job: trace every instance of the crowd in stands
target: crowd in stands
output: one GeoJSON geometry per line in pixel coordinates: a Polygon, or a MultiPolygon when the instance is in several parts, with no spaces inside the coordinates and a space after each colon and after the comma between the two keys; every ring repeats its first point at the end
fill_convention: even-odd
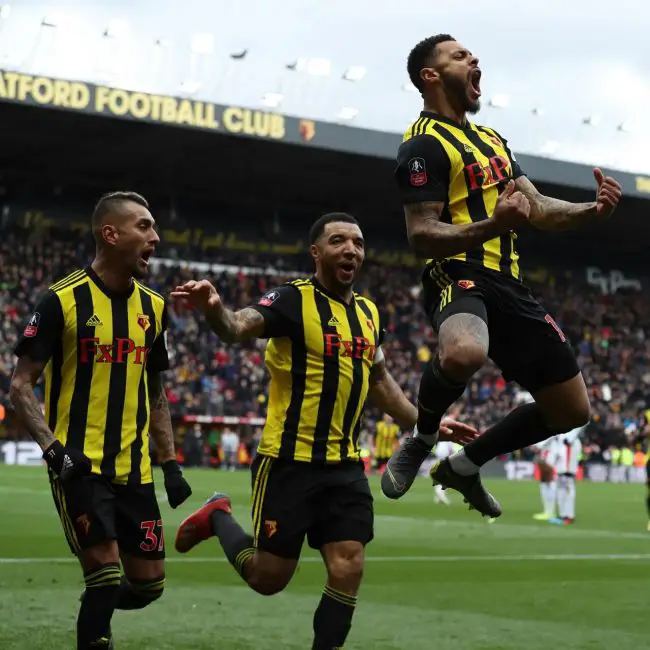
{"type": "MultiPolygon", "coordinates": [[[[603,296],[598,289],[585,284],[582,277],[563,272],[558,277],[548,272],[541,282],[526,280],[574,345],[592,399],[593,417],[585,444],[589,454],[598,458],[607,448],[643,443],[647,428],[646,412],[650,407],[650,312],[648,298],[643,292],[623,292],[603,296]]],[[[242,345],[224,345],[190,309],[180,303],[169,303],[169,341],[172,369],[167,375],[167,393],[173,414],[264,416],[268,394],[264,360],[264,340],[242,345]]],[[[0,402],[9,410],[8,387],[14,361],[12,350],[39,295],[51,283],[92,259],[93,248],[85,237],[51,230],[33,232],[18,229],[4,232],[0,244],[0,402]]],[[[357,291],[373,298],[379,305],[386,331],[384,349],[390,371],[412,400],[416,396],[421,372],[435,350],[435,337],[425,317],[419,298],[419,269],[369,265],[358,282],[357,291]]],[[[498,370],[489,363],[470,383],[460,405],[460,417],[483,430],[509,412],[523,398],[520,388],[505,384],[498,370]]],[[[223,272],[209,276],[229,307],[242,308],[284,280],[289,269],[311,274],[304,258],[270,260],[248,255],[241,261],[249,265],[275,263],[276,273],[223,272]]],[[[156,266],[148,281],[151,287],[166,296],[174,286],[192,277],[193,272],[180,266],[156,266]]],[[[233,259],[226,253],[214,250],[210,260],[201,250],[163,249],[159,253],[167,257],[226,263],[233,259]]],[[[374,431],[373,423],[377,414],[370,407],[365,418],[366,431],[374,431]]]]}

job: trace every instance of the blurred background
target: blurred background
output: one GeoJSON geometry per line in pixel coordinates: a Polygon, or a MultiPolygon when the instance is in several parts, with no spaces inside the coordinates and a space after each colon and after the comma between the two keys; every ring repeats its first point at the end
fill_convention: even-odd
{"type": "MultiPolygon", "coordinates": [[[[210,277],[231,307],[243,307],[274,285],[312,270],[305,246],[310,223],[324,211],[345,210],[359,218],[368,243],[368,262],[357,289],[377,301],[388,329],[385,347],[391,371],[411,398],[437,343],[418,300],[420,264],[408,251],[403,216],[392,176],[401,134],[418,115],[422,102],[406,75],[405,57],[417,40],[439,31],[450,32],[481,58],[484,109],[475,119],[504,133],[525,172],[542,192],[573,202],[594,199],[594,164],[621,181],[625,197],[611,222],[584,232],[552,235],[524,230],[519,236],[525,279],[573,342],[592,398],[593,419],[583,436],[585,477],[607,481],[611,465],[625,465],[624,480],[643,481],[650,413],[650,314],[648,308],[647,242],[650,238],[650,141],[644,118],[650,98],[650,65],[643,40],[650,9],[629,0],[621,0],[614,15],[592,17],[585,3],[549,2],[532,6],[502,1],[499,13],[482,12],[472,19],[453,8],[413,0],[406,15],[401,3],[287,1],[282,3],[248,2],[22,2],[0,5],[0,461],[35,464],[40,460],[9,406],[8,387],[14,361],[12,349],[36,299],[50,283],[91,259],[93,251],[88,230],[92,206],[103,192],[118,189],[138,190],[150,201],[162,238],[149,282],[162,294],[189,277],[210,277]],[[611,47],[614,33],[626,39],[611,47]]],[[[170,304],[171,371],[167,375],[167,392],[175,421],[179,459],[188,465],[233,469],[249,465],[263,425],[268,394],[263,342],[227,347],[188,309],[170,304]]],[[[453,414],[482,428],[503,417],[523,396],[517,386],[505,384],[498,370],[489,364],[473,379],[453,414]]],[[[361,439],[371,468],[378,414],[368,409],[361,439]]],[[[506,460],[522,462],[517,476],[532,476],[531,451],[506,460]]],[[[489,471],[506,477],[506,464],[496,462],[489,471]]]]}

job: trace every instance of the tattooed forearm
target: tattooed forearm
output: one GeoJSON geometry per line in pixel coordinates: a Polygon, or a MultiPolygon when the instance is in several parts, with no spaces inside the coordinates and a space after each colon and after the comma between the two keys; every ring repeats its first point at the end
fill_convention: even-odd
{"type": "Polygon", "coordinates": [[[211,328],[223,341],[228,343],[239,342],[261,336],[264,330],[264,318],[258,311],[252,308],[246,308],[236,312],[227,309],[221,305],[210,311],[206,315],[206,319],[211,328]]]}
{"type": "Polygon", "coordinates": [[[384,363],[374,365],[371,371],[369,397],[370,401],[383,412],[390,414],[401,429],[410,430],[417,424],[418,410],[408,399],[393,377],[387,370],[384,363]]]}
{"type": "Polygon", "coordinates": [[[20,421],[32,438],[44,451],[55,441],[55,437],[46,423],[39,403],[33,389],[42,371],[43,364],[20,358],[11,381],[10,390],[10,400],[20,421]]]}
{"type": "Polygon", "coordinates": [[[457,225],[441,222],[440,219],[444,206],[443,202],[425,202],[414,204],[409,204],[404,207],[409,241],[414,252],[420,257],[427,258],[444,259],[472,249],[497,236],[504,233],[503,226],[495,220],[487,219],[473,223],[457,225]]]}
{"type": "Polygon", "coordinates": [[[579,228],[593,222],[598,216],[595,202],[585,203],[572,203],[542,195],[526,177],[519,177],[516,183],[516,188],[524,194],[529,200],[531,207],[529,218],[530,223],[537,228],[545,230],[566,230],[579,228]]]}
{"type": "Polygon", "coordinates": [[[150,412],[150,422],[149,431],[154,443],[159,464],[170,460],[175,459],[175,451],[174,438],[170,412],[167,398],[164,389],[160,373],[151,373],[148,380],[150,412]]]}

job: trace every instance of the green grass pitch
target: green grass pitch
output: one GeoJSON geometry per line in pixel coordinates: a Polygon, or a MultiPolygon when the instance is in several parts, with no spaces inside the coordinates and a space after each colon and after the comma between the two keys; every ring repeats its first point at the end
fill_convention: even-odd
{"type": "MultiPolygon", "coordinates": [[[[531,515],[541,509],[537,483],[495,481],[488,483],[501,500],[505,515],[491,525],[461,504],[459,495],[452,493],[453,506],[435,505],[428,481],[421,479],[401,502],[390,502],[381,497],[377,478],[371,480],[376,499],[376,539],[369,547],[365,578],[346,650],[523,650],[565,649],[578,650],[636,650],[650,646],[650,533],[645,532],[644,485],[578,484],[577,523],[572,527],[556,527],[533,521],[531,515]]],[[[216,489],[230,493],[241,522],[250,522],[248,472],[228,473],[209,470],[187,471],[195,495],[177,512],[161,503],[167,534],[167,587],[162,599],[142,612],[117,612],[112,622],[117,650],[266,650],[303,650],[311,647],[311,621],[326,576],[317,554],[307,549],[294,581],[284,593],[267,599],[250,592],[224,560],[217,541],[206,542],[188,557],[177,555],[170,546],[178,522],[216,489]]],[[[66,546],[43,469],[0,465],[0,647],[4,650],[55,650],[72,648],[78,599],[82,586],[81,574],[66,546]]]]}

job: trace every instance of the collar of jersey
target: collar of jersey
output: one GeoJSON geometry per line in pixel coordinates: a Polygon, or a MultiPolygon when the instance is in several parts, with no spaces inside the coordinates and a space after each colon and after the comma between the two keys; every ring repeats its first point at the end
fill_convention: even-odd
{"type": "Polygon", "coordinates": [[[106,286],[99,276],[95,272],[90,265],[84,269],[88,276],[99,289],[108,297],[113,299],[120,298],[127,298],[131,296],[135,288],[135,281],[132,280],[131,285],[127,291],[121,292],[113,290],[106,286]]]}
{"type": "Polygon", "coordinates": [[[470,131],[474,129],[471,128],[471,124],[467,118],[465,124],[461,126],[455,121],[447,117],[438,114],[434,112],[430,111],[423,110],[420,117],[431,118],[449,125],[462,130],[466,130],[470,131]]]}
{"type": "Polygon", "coordinates": [[[317,289],[330,298],[342,304],[347,308],[353,305],[355,301],[354,292],[353,294],[351,302],[348,304],[341,298],[327,289],[327,288],[318,281],[314,274],[311,278],[312,283],[317,289]]]}

